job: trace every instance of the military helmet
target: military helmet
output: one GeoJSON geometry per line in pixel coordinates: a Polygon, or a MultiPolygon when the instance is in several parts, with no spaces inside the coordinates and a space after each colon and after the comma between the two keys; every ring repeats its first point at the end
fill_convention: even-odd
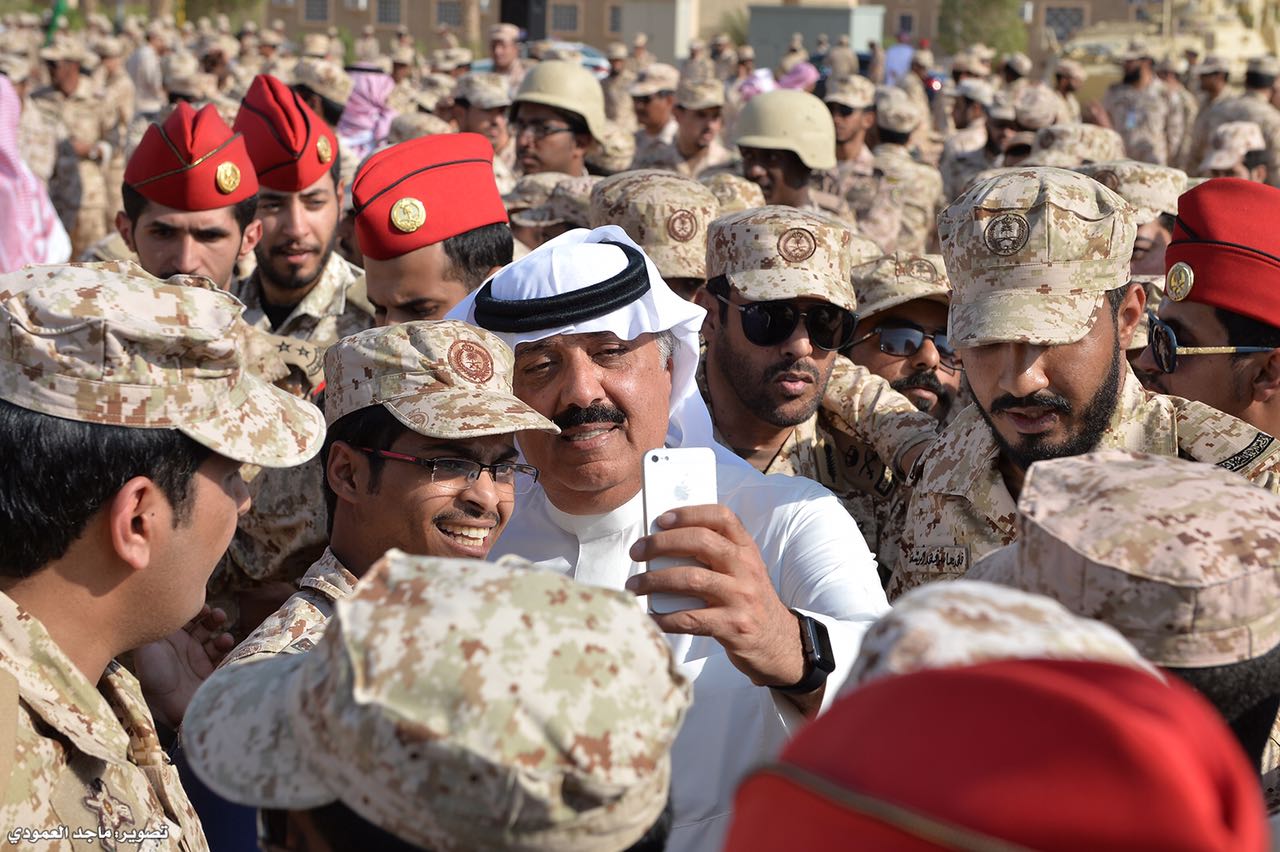
{"type": "Polygon", "coordinates": [[[558,60],[548,60],[539,63],[527,73],[513,101],[517,104],[524,102],[544,105],[573,113],[582,117],[592,137],[598,141],[604,140],[605,132],[605,111],[603,89],[593,75],[581,65],[558,60]]]}
{"type": "Polygon", "coordinates": [[[745,147],[793,151],[806,166],[814,171],[835,168],[835,129],[829,111],[823,102],[814,95],[796,90],[779,89],[755,96],[744,107],[738,120],[735,144],[745,147]]]}

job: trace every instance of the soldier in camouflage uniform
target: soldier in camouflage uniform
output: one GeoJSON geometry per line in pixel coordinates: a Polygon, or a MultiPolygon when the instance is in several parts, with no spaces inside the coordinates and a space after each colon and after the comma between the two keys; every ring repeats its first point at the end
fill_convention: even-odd
{"type": "Polygon", "coordinates": [[[1185,59],[1178,57],[1167,57],[1157,64],[1155,68],[1156,74],[1164,86],[1170,103],[1170,112],[1178,114],[1173,125],[1177,130],[1177,135],[1170,137],[1169,165],[1182,165],[1186,160],[1191,144],[1192,130],[1199,111],[1199,100],[1182,82],[1188,70],[1188,65],[1185,59]]]}
{"type": "Polygon", "coordinates": [[[1059,108],[1056,123],[1075,123],[1082,121],[1082,109],[1075,93],[1085,81],[1086,75],[1083,67],[1078,62],[1068,59],[1060,59],[1054,68],[1054,92],[1059,102],[1059,108]]]}
{"type": "Polygon", "coordinates": [[[56,850],[138,848],[137,832],[148,833],[142,849],[207,851],[201,824],[160,741],[157,722],[175,728],[181,716],[152,717],[137,679],[113,658],[171,632],[169,656],[190,661],[215,654],[199,644],[211,640],[203,587],[248,500],[239,465],[294,465],[317,452],[324,429],[318,411],[251,376],[237,347],[240,305],[196,278],[153,279],[133,265],[35,266],[0,278],[1,410],[8,512],[0,522],[6,544],[0,609],[0,700],[5,720],[5,777],[0,812],[12,843],[13,829],[53,832],[56,840],[26,847],[56,850]]]}
{"type": "Polygon", "coordinates": [[[661,63],[655,63],[639,73],[630,89],[634,112],[637,122],[636,137],[636,162],[644,162],[650,154],[651,149],[658,149],[669,145],[674,141],[677,127],[674,115],[675,93],[680,83],[680,73],[672,66],[661,63]]]}
{"type": "Polygon", "coordinates": [[[691,300],[706,278],[706,255],[708,226],[720,213],[720,204],[711,190],[694,180],[659,170],[638,170],[604,179],[594,186],[590,195],[589,228],[611,225],[620,227],[639,244],[654,263],[666,284],[684,298],[691,300]]]}
{"type": "Polygon", "coordinates": [[[1280,649],[1280,499],[1224,470],[1175,458],[1110,451],[1034,465],[1017,504],[1017,540],[980,560],[968,576],[1055,598],[1075,614],[1107,623],[1128,638],[1147,660],[1196,687],[1228,721],[1256,771],[1261,767],[1270,812],[1280,810],[1276,714],[1280,691],[1273,673],[1280,649]],[[1184,604],[1194,600],[1194,612],[1184,604]]]}
{"type": "Polygon", "coordinates": [[[514,188],[516,179],[515,168],[516,143],[508,122],[509,108],[512,102],[510,91],[501,75],[481,73],[468,73],[459,79],[453,99],[459,132],[481,133],[491,142],[494,151],[493,168],[499,191],[505,193],[514,188]]]}
{"type": "Polygon", "coordinates": [[[998,111],[992,86],[984,80],[966,79],[958,85],[953,117],[958,131],[944,142],[938,170],[942,176],[944,198],[949,201],[959,195],[977,173],[1002,165],[1005,145],[1012,132],[1011,121],[1014,117],[998,111]]]}
{"type": "Polygon", "coordinates": [[[1261,128],[1266,144],[1268,177],[1267,181],[1270,186],[1280,187],[1280,111],[1273,106],[1270,99],[1277,79],[1280,75],[1280,61],[1270,55],[1250,60],[1247,68],[1244,94],[1223,99],[1207,110],[1205,129],[1209,137],[1220,124],[1231,121],[1252,121],[1261,128]]]}
{"type": "Polygon", "coordinates": [[[584,585],[511,556],[495,564],[471,560],[422,558],[392,550],[364,577],[355,593],[336,603],[331,629],[298,640],[312,650],[221,670],[196,697],[183,732],[195,771],[211,788],[236,801],[289,812],[270,814],[267,822],[281,827],[273,843],[304,830],[360,838],[352,844],[373,849],[589,849],[607,852],[662,847],[671,822],[660,818],[667,807],[673,743],[691,701],[691,684],[676,668],[670,648],[652,621],[629,593],[584,585]]]}
{"type": "Polygon", "coordinates": [[[558,432],[554,425],[511,395],[512,353],[490,333],[456,321],[411,322],[350,335],[327,350],[325,416],[330,432],[321,463],[327,474],[325,488],[331,515],[327,548],[298,581],[299,590],[229,655],[224,665],[308,649],[317,637],[298,643],[330,619],[335,602],[347,597],[375,560],[390,547],[425,556],[484,558],[507,524],[523,486],[532,487],[537,470],[516,462],[515,434],[527,428],[558,432]],[[452,460],[449,466],[437,464],[428,475],[413,466],[420,457],[452,460]],[[493,466],[486,477],[483,470],[467,470],[469,461],[493,466]]]}
{"type": "Polygon", "coordinates": [[[82,75],[83,49],[74,43],[65,43],[41,50],[41,58],[50,70],[53,83],[37,90],[31,96],[31,105],[46,114],[46,123],[66,131],[57,138],[57,156],[49,186],[51,199],[71,238],[73,256],[78,256],[93,243],[107,235],[111,215],[103,168],[111,160],[111,146],[107,139],[114,124],[88,77],[82,75]]]}
{"type": "Polygon", "coordinates": [[[635,75],[626,68],[627,52],[626,47],[621,43],[615,42],[609,45],[606,55],[610,66],[610,73],[602,83],[605,99],[605,116],[624,130],[634,134],[637,128],[637,122],[634,105],[631,99],[630,90],[635,81],[635,75]]]}
{"type": "Polygon", "coordinates": [[[943,212],[938,224],[953,291],[948,330],[965,364],[966,380],[975,400],[924,454],[917,467],[902,543],[903,557],[888,589],[895,596],[922,583],[962,576],[976,558],[1017,538],[1015,502],[1027,468],[1036,460],[1078,455],[1096,448],[1121,448],[1163,455],[1179,455],[1226,468],[1273,490],[1280,490],[1280,443],[1269,435],[1201,403],[1145,392],[1122,357],[1146,305],[1140,285],[1130,285],[1129,259],[1136,229],[1133,209],[1115,193],[1088,177],[1056,169],[1017,169],[978,184],[943,212]]]}
{"type": "Polygon", "coordinates": [[[124,52],[127,48],[120,38],[106,37],[96,41],[95,49],[102,61],[98,74],[97,82],[108,117],[107,122],[109,130],[106,140],[112,147],[111,158],[104,165],[104,178],[108,197],[107,208],[110,213],[121,209],[121,185],[130,143],[130,127],[134,117],[135,88],[133,82],[122,66],[124,52]]]}
{"type": "Polygon", "coordinates": [[[633,169],[668,169],[693,179],[714,170],[727,171],[735,168],[738,157],[719,140],[723,126],[724,86],[716,79],[682,79],[676,93],[674,116],[677,128],[674,138],[669,144],[654,145],[638,152],[632,164],[633,169]]]}
{"type": "Polygon", "coordinates": [[[1189,140],[1181,166],[1190,174],[1199,174],[1198,168],[1205,155],[1211,136],[1210,121],[1213,107],[1232,96],[1227,89],[1228,71],[1226,63],[1219,57],[1211,55],[1194,67],[1200,95],[1195,119],[1188,133],[1189,140]]]}
{"type": "MultiPolygon", "coordinates": [[[[899,449],[888,430],[870,434],[855,414],[845,423],[823,408],[824,399],[860,386],[880,389],[880,413],[915,412],[915,406],[888,388],[888,382],[850,365],[835,351],[853,341],[853,312],[858,306],[850,281],[853,267],[880,256],[879,248],[829,216],[773,206],[722,217],[713,223],[708,240],[707,285],[695,298],[707,311],[702,334],[707,345],[699,382],[719,440],[765,474],[780,473],[811,478],[833,491],[856,522],[870,549],[881,559],[891,559],[895,535],[885,535],[896,487],[893,471],[881,458],[894,459],[899,449]],[[731,316],[759,303],[773,304],[781,300],[808,310],[810,319],[796,325],[783,340],[754,340],[746,333],[746,313],[740,322],[731,316]],[[833,370],[842,360],[847,368],[832,385],[833,370]]],[[[925,432],[934,428],[925,415],[925,432]]]]}
{"type": "Polygon", "coordinates": [[[1131,159],[1162,165],[1169,163],[1171,155],[1178,153],[1171,147],[1186,132],[1182,122],[1182,113],[1171,111],[1164,85],[1154,74],[1152,54],[1145,44],[1134,42],[1121,58],[1124,74],[1122,81],[1111,86],[1103,97],[1102,105],[1109,123],[1123,138],[1127,155],[1131,159]]]}
{"type": "Polygon", "coordinates": [[[1223,122],[1212,133],[1208,148],[1195,173],[1210,177],[1234,177],[1265,183],[1268,176],[1266,162],[1266,143],[1260,127],[1254,121],[1223,122]]]}
{"type": "MultiPolygon", "coordinates": [[[[363,273],[334,252],[341,190],[339,145],[329,126],[278,80],[260,75],[252,85],[233,129],[243,135],[260,183],[258,215],[264,235],[255,249],[258,265],[253,275],[236,283],[231,291],[246,305],[245,320],[253,327],[285,339],[282,352],[305,353],[307,367],[295,367],[281,384],[309,399],[318,389],[323,352],[331,343],[373,325],[373,308],[367,301],[363,273]]],[[[244,517],[210,591],[232,618],[232,631],[240,637],[276,608],[291,591],[292,583],[323,550],[325,542],[322,473],[318,462],[289,470],[265,472],[251,482],[256,508],[244,517]]]]}
{"type": "Polygon", "coordinates": [[[899,88],[883,88],[876,95],[876,114],[880,143],[874,148],[875,167],[883,173],[901,213],[901,223],[896,245],[896,250],[923,255],[936,241],[934,222],[937,212],[944,203],[942,177],[937,169],[914,159],[906,146],[911,136],[925,119],[925,114],[899,88]]]}
{"type": "Polygon", "coordinates": [[[21,102],[21,110],[18,126],[17,142],[19,155],[35,175],[47,185],[52,177],[58,152],[58,139],[66,135],[65,127],[58,116],[48,111],[35,108],[30,97],[34,78],[32,62],[24,55],[0,54],[0,72],[8,78],[21,102]]]}

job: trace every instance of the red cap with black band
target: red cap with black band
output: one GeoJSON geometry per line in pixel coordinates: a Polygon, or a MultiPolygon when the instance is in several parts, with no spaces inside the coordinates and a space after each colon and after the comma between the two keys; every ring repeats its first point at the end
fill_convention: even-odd
{"type": "Polygon", "coordinates": [[[310,186],[331,170],[339,152],[337,137],[332,130],[296,93],[277,78],[265,74],[255,77],[243,100],[233,128],[242,133],[261,186],[281,192],[298,192],[310,186]]]}
{"type": "Polygon", "coordinates": [[[250,198],[258,192],[259,184],[243,138],[229,128],[211,103],[197,112],[188,102],[179,102],[163,124],[155,123],[148,128],[127,164],[123,181],[151,202],[182,211],[202,211],[230,207],[250,198]]]}
{"type": "Polygon", "coordinates": [[[1280,214],[1280,189],[1259,183],[1235,178],[1213,178],[1181,195],[1172,240],[1166,251],[1166,296],[1175,301],[1187,300],[1213,306],[1280,328],[1280,240],[1273,223],[1280,214]]]}
{"type": "Polygon", "coordinates": [[[508,222],[507,213],[493,175],[493,145],[484,137],[473,132],[420,137],[387,148],[369,157],[353,181],[352,194],[356,216],[356,233],[362,254],[377,260],[388,260],[485,225],[508,222]]]}

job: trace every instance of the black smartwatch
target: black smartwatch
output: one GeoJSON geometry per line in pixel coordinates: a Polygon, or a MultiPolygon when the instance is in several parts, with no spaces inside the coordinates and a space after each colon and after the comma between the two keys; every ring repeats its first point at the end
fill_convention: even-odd
{"type": "Polygon", "coordinates": [[[835,669],[835,660],[827,629],[823,623],[792,608],[791,612],[797,617],[805,663],[805,673],[801,680],[791,686],[777,686],[771,687],[776,691],[789,694],[805,694],[815,691],[824,684],[828,676],[835,669]]]}

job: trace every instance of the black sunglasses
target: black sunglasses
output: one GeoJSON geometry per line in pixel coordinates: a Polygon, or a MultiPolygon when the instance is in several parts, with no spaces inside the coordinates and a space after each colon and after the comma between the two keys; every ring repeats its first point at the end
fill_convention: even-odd
{"type": "Polygon", "coordinates": [[[959,358],[945,331],[929,333],[919,328],[907,326],[877,327],[849,345],[853,347],[879,335],[879,351],[897,357],[908,357],[917,353],[926,339],[931,340],[938,353],[940,362],[943,366],[953,370],[960,366],[959,358]]]}
{"type": "Polygon", "coordinates": [[[740,312],[744,335],[748,341],[757,346],[773,346],[790,339],[802,318],[810,341],[818,348],[829,351],[839,350],[851,339],[855,323],[853,313],[843,308],[827,303],[820,303],[803,310],[793,301],[783,300],[755,302],[743,305],[735,304],[719,293],[713,293],[718,300],[740,312]]]}
{"type": "Polygon", "coordinates": [[[854,114],[856,110],[846,105],[835,103],[828,103],[827,106],[830,113],[840,117],[848,117],[854,114]]]}
{"type": "Polygon", "coordinates": [[[1148,328],[1148,344],[1157,367],[1165,374],[1173,374],[1177,368],[1179,355],[1237,354],[1271,352],[1275,347],[1247,346],[1217,346],[1197,347],[1179,346],[1173,329],[1167,324],[1160,320],[1154,311],[1147,310],[1148,328]]]}

